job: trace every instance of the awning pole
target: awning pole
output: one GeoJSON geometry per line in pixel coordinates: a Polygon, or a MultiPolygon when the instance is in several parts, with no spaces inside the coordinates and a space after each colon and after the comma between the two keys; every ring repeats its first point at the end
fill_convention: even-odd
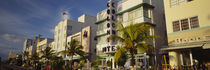
{"type": "Polygon", "coordinates": [[[193,59],[192,52],[190,50],[190,55],[191,67],[193,64],[193,59]]]}

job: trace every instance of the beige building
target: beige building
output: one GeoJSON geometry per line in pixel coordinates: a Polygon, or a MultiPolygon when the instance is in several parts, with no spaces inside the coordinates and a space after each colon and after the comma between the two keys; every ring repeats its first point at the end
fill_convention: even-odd
{"type": "MultiPolygon", "coordinates": [[[[81,42],[79,43],[84,47],[83,51],[85,51],[88,55],[88,61],[86,65],[84,66],[89,69],[90,65],[90,61],[93,61],[95,57],[96,53],[95,51],[96,47],[96,41],[94,41],[94,38],[96,33],[97,27],[94,23],[95,23],[96,19],[94,16],[90,16],[90,15],[83,14],[82,16],[78,17],[78,19],[77,21],[71,20],[67,20],[67,19],[60,21],[60,22],[55,28],[55,38],[54,42],[53,42],[49,45],[54,45],[53,48],[57,52],[59,52],[65,50],[68,43],[72,41],[71,40],[75,39],[81,42]]],[[[69,60],[69,57],[65,55],[62,56],[64,56],[64,60],[69,60]]],[[[80,58],[81,57],[75,56],[74,55],[73,59],[76,60],[80,58]]]]}
{"type": "Polygon", "coordinates": [[[33,50],[33,46],[31,45],[28,49],[28,53],[29,57],[31,57],[34,51],[33,50]]]}
{"type": "Polygon", "coordinates": [[[18,56],[17,54],[12,51],[10,51],[8,55],[8,59],[15,58],[18,56]]]}
{"type": "MultiPolygon", "coordinates": [[[[81,32],[76,33],[72,35],[68,36],[67,41],[68,44],[69,42],[70,44],[71,40],[75,40],[80,41],[80,43],[83,47],[83,51],[88,54],[88,61],[86,65],[85,63],[85,68],[89,69],[91,66],[90,61],[93,61],[95,57],[95,53],[97,53],[95,51],[96,41],[94,41],[95,32],[92,32],[95,30],[90,30],[94,28],[95,27],[88,26],[83,28],[82,28],[81,32]]],[[[73,59],[77,59],[81,57],[78,56],[73,56],[73,59]]]]}
{"type": "Polygon", "coordinates": [[[41,54],[41,50],[42,52],[45,48],[46,50],[46,47],[51,47],[52,48],[54,46],[49,45],[55,40],[50,38],[46,38],[42,40],[39,42],[38,41],[36,52],[39,53],[39,56],[43,55],[41,54]]]}
{"type": "Polygon", "coordinates": [[[78,18],[78,22],[73,20],[67,19],[65,19],[59,22],[59,23],[55,28],[55,33],[54,37],[55,36],[54,40],[56,52],[58,52],[64,50],[65,50],[66,43],[67,39],[67,36],[69,36],[76,33],[81,31],[81,30],[84,26],[93,25],[95,25],[92,23],[94,23],[96,19],[95,18],[95,17],[84,14],[78,18]]]}
{"type": "Polygon", "coordinates": [[[39,36],[35,37],[35,39],[27,39],[24,41],[23,54],[25,51],[29,53],[29,57],[30,56],[35,52],[36,52],[37,48],[37,45],[40,40],[43,40],[43,38],[40,38],[40,34],[39,36]]]}
{"type": "Polygon", "coordinates": [[[197,62],[206,64],[210,62],[210,37],[210,9],[208,9],[210,5],[210,1],[208,0],[164,0],[166,21],[167,29],[168,41],[169,47],[161,50],[167,51],[169,56],[169,63],[173,68],[177,68],[179,66],[192,66],[194,63],[194,61],[199,61],[197,62]]]}
{"type": "MultiPolygon", "coordinates": [[[[96,20],[97,19],[93,16],[88,15],[84,14],[80,16],[77,21],[66,19],[63,20],[59,22],[59,23],[55,28],[54,48],[56,52],[59,52],[66,49],[65,46],[66,48],[67,43],[71,41],[72,39],[76,39],[80,41],[81,41],[81,43],[84,47],[84,51],[85,51],[90,54],[91,54],[89,58],[87,59],[90,59],[91,62],[94,58],[95,54],[94,51],[95,47],[95,43],[94,40],[95,34],[97,29],[95,24],[94,24],[96,20]],[[83,38],[83,32],[86,31],[87,33],[90,32],[91,29],[91,32],[89,37],[87,38],[83,38]],[[66,39],[69,38],[71,39],[66,39]],[[91,49],[90,47],[91,45],[91,49]]],[[[69,58],[64,57],[64,60],[66,60],[69,58]]]]}
{"type": "MultiPolygon", "coordinates": [[[[95,43],[93,39],[90,38],[95,37],[92,35],[94,35],[92,31],[90,30],[92,29],[91,26],[86,26],[88,27],[84,27],[80,32],[74,34],[67,37],[67,43],[72,42],[70,41],[74,39],[80,41],[80,43],[83,47],[83,51],[85,51],[87,53],[91,53],[92,50],[94,50],[94,48],[92,49],[90,48],[95,46],[95,43]]],[[[93,51],[92,54],[94,53],[93,51]]]]}
{"type": "Polygon", "coordinates": [[[55,42],[53,40],[50,44],[49,42],[49,46],[53,49],[52,50],[56,51],[55,42]]]}
{"type": "Polygon", "coordinates": [[[23,44],[24,48],[23,46],[23,52],[26,51],[28,51],[28,49],[32,44],[33,46],[33,40],[31,39],[26,39],[24,42],[24,46],[23,44]]]}

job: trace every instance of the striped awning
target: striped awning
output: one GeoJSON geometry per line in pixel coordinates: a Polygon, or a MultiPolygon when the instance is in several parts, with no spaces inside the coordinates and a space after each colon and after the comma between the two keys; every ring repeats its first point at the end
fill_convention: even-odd
{"type": "Polygon", "coordinates": [[[160,50],[164,51],[177,50],[186,49],[197,48],[210,49],[210,41],[203,41],[199,42],[194,42],[190,43],[178,44],[170,45],[166,48],[163,48],[160,50]]]}
{"type": "Polygon", "coordinates": [[[160,50],[164,51],[175,50],[184,49],[188,49],[193,48],[202,47],[203,45],[204,44],[201,44],[197,45],[193,45],[185,46],[173,47],[163,48],[160,50]]]}
{"type": "Polygon", "coordinates": [[[203,49],[210,49],[210,43],[206,44],[204,44],[203,49]]]}

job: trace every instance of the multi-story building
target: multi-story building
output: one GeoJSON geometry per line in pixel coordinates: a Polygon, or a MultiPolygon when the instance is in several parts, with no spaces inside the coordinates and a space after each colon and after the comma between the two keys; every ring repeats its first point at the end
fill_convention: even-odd
{"type": "Polygon", "coordinates": [[[49,42],[49,46],[53,49],[52,50],[56,51],[55,42],[53,40],[50,44],[49,42]]]}
{"type": "Polygon", "coordinates": [[[24,42],[23,52],[26,51],[28,51],[28,48],[33,44],[33,40],[31,39],[26,39],[24,42]]]}
{"type": "Polygon", "coordinates": [[[35,39],[26,39],[24,42],[23,52],[25,52],[25,51],[29,53],[29,58],[35,51],[36,53],[37,47],[37,45],[40,40],[43,40],[43,38],[40,38],[40,34],[37,38],[36,36],[35,39]]]}
{"type": "MultiPolygon", "coordinates": [[[[74,24],[78,24],[80,23],[67,19],[63,19],[65,20],[60,21],[58,25],[55,27],[55,31],[54,40],[55,44],[54,42],[55,46],[56,52],[61,52],[59,51],[65,50],[66,43],[67,39],[67,36],[71,35],[71,33],[72,31],[76,31],[77,30],[72,30],[72,29],[73,27],[69,24],[76,23],[74,24]]],[[[80,28],[79,26],[78,28],[80,28]]]]}
{"type": "MultiPolygon", "coordinates": [[[[108,8],[102,11],[97,14],[97,20],[96,24],[98,25],[97,36],[97,55],[103,57],[101,67],[106,66],[106,61],[111,61],[112,63],[112,68],[116,68],[116,66],[113,60],[113,53],[117,52],[116,51],[116,46],[120,46],[121,44],[109,41],[108,42],[107,38],[110,34],[114,34],[116,33],[114,27],[116,23],[114,22],[121,22],[125,27],[131,24],[133,24],[145,22],[153,24],[155,26],[154,29],[151,29],[149,34],[152,35],[157,35],[161,37],[161,39],[153,39],[155,40],[150,43],[155,47],[155,52],[148,52],[147,55],[147,59],[149,59],[148,64],[147,62],[148,65],[161,64],[161,55],[159,51],[159,49],[167,45],[167,39],[165,25],[164,18],[164,14],[163,1],[161,0],[122,0],[118,2],[117,2],[113,0],[109,0],[108,5],[107,3],[108,8]],[[117,15],[117,20],[116,18],[117,15]],[[112,20],[111,22],[109,21],[112,20]],[[111,46],[110,43],[110,42],[111,42],[111,46]],[[149,57],[150,55],[150,59],[149,57]]],[[[142,66],[144,63],[144,54],[140,54],[140,53],[136,55],[136,66],[142,66]]]]}
{"type": "Polygon", "coordinates": [[[18,55],[12,51],[10,51],[8,55],[8,59],[16,58],[18,55]]]}
{"type": "Polygon", "coordinates": [[[42,55],[41,50],[42,52],[45,48],[46,50],[46,47],[51,47],[51,48],[53,47],[49,45],[55,40],[50,38],[46,38],[38,42],[36,52],[40,54],[38,55],[41,56],[42,55]]]}
{"type": "Polygon", "coordinates": [[[31,57],[34,52],[34,48],[33,47],[35,46],[31,45],[30,46],[28,49],[28,56],[31,57]]]}
{"type": "MultiPolygon", "coordinates": [[[[80,41],[80,43],[83,47],[83,51],[88,54],[88,61],[86,65],[85,63],[85,68],[89,69],[91,67],[90,64],[91,66],[90,62],[94,60],[96,54],[94,53],[96,53],[95,48],[96,50],[96,41],[94,39],[96,31],[96,26],[92,25],[93,26],[89,26],[82,28],[82,30],[81,31],[72,35],[68,36],[67,41],[67,43],[71,42],[71,40],[74,40],[72,39],[80,41]]],[[[73,59],[77,59],[81,57],[78,56],[73,56],[73,59]]]]}
{"type": "MultiPolygon", "coordinates": [[[[89,54],[88,58],[88,61],[86,65],[86,68],[89,68],[90,66],[90,61],[92,61],[95,57],[95,51],[96,41],[94,41],[94,38],[96,34],[97,26],[94,24],[96,20],[97,19],[93,16],[91,16],[89,15],[84,14],[78,18],[78,21],[71,20],[65,19],[60,22],[55,28],[55,39],[53,43],[54,43],[54,48],[52,49],[54,49],[58,52],[64,50],[65,50],[66,47],[69,42],[74,39],[78,40],[84,48],[83,51],[84,51],[89,54]]],[[[78,59],[79,58],[78,56],[74,56],[73,60],[74,59],[78,59]]],[[[67,57],[65,57],[64,60],[69,60],[69,58],[67,57]]]]}
{"type": "MultiPolygon", "coordinates": [[[[90,28],[94,30],[92,31],[94,34],[97,29],[95,27],[97,26],[95,25],[94,24],[96,20],[96,18],[95,17],[84,14],[85,15],[83,15],[78,18],[78,22],[73,20],[67,19],[65,19],[61,21],[60,22],[55,28],[55,38],[54,43],[56,51],[57,52],[64,50],[65,50],[65,48],[67,44],[67,37],[72,35],[74,34],[82,31],[83,27],[90,26],[92,27],[90,28]]],[[[93,36],[92,38],[94,39],[93,36]]]]}
{"type": "Polygon", "coordinates": [[[35,37],[35,39],[26,39],[23,46],[24,46],[23,49],[23,53],[25,51],[30,53],[28,54],[34,54],[32,53],[36,52],[37,44],[39,40],[41,40],[43,39],[39,37],[35,37]],[[30,51],[29,52],[29,50],[30,50],[30,51]]]}
{"type": "Polygon", "coordinates": [[[168,42],[169,45],[168,48],[161,49],[167,51],[168,51],[169,57],[169,64],[174,68],[178,68],[178,66],[192,66],[195,60],[196,63],[198,61],[200,64],[205,63],[203,64],[210,63],[210,54],[209,50],[210,46],[210,23],[209,25],[210,19],[210,9],[208,9],[210,5],[209,6],[210,1],[208,0],[164,0],[165,10],[165,15],[167,28],[168,42]]]}

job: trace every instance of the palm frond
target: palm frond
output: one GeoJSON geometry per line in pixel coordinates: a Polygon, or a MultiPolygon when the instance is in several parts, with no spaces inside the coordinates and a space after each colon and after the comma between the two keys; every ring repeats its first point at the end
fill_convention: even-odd
{"type": "Polygon", "coordinates": [[[121,42],[125,41],[124,40],[122,37],[115,35],[109,35],[111,36],[107,37],[107,40],[113,40],[121,42]]]}
{"type": "Polygon", "coordinates": [[[139,43],[141,44],[137,44],[137,46],[138,52],[143,53],[145,52],[154,50],[154,47],[151,45],[144,43],[139,43]]]}
{"type": "Polygon", "coordinates": [[[114,61],[116,62],[120,59],[122,55],[126,54],[126,48],[127,47],[123,46],[122,47],[118,49],[116,53],[114,55],[114,61]]]}

